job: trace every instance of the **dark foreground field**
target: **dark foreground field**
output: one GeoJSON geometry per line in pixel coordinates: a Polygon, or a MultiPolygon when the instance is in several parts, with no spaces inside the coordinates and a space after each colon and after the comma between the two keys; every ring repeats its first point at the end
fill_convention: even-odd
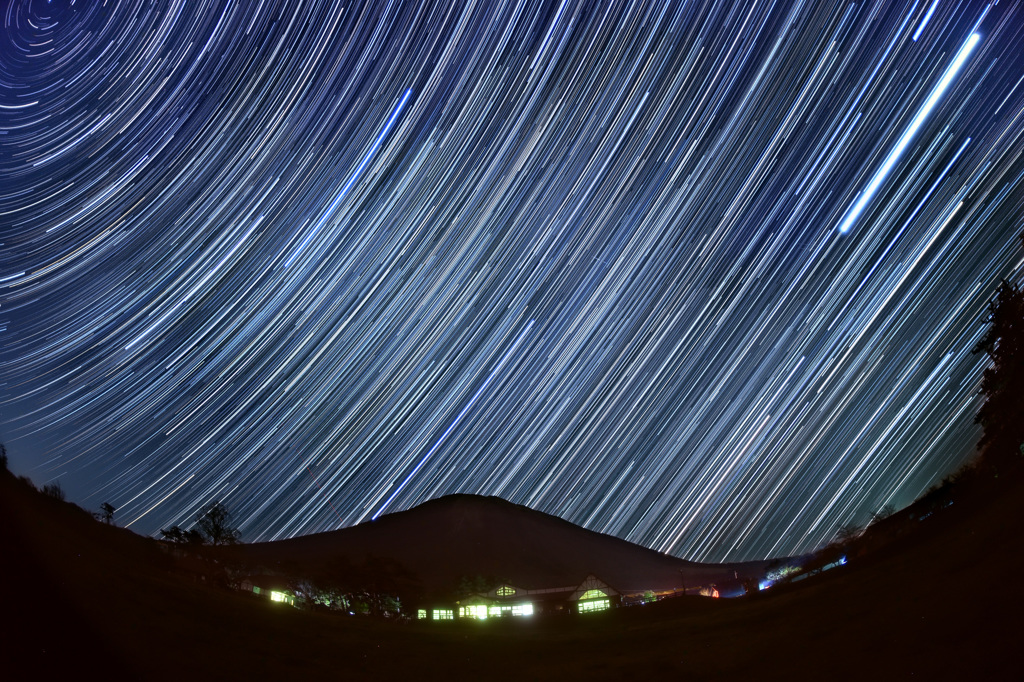
{"type": "Polygon", "coordinates": [[[4,591],[0,679],[215,679],[219,680],[376,678],[577,679],[1021,679],[1020,646],[1024,600],[1021,485],[1017,483],[970,495],[883,548],[817,578],[743,599],[721,600],[687,597],[602,614],[511,622],[401,623],[299,611],[190,581],[169,571],[170,560],[151,540],[98,523],[76,508],[41,496],[4,473],[0,482],[1,544],[4,591]]]}

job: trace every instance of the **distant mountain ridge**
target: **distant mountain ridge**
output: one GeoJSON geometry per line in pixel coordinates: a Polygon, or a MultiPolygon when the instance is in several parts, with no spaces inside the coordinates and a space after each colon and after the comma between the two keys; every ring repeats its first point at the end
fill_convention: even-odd
{"type": "Polygon", "coordinates": [[[701,564],[672,557],[608,535],[584,529],[563,519],[494,497],[458,494],[434,499],[409,510],[398,512],[353,527],[279,541],[239,546],[231,550],[232,557],[250,564],[284,572],[306,571],[311,577],[351,576],[394,583],[394,587],[431,594],[450,592],[463,578],[481,576],[532,589],[577,585],[591,573],[622,593],[679,589],[710,585],[737,587],[743,579],[762,577],[767,561],[726,564],[701,564]]]}

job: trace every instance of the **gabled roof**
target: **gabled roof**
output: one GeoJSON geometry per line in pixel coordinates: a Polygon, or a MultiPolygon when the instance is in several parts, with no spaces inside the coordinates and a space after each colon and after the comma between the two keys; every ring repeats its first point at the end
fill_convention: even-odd
{"type": "Polygon", "coordinates": [[[492,599],[510,599],[525,595],[528,591],[509,584],[503,583],[493,588],[485,594],[492,599]]]}
{"type": "Polygon", "coordinates": [[[597,590],[608,596],[616,596],[620,593],[592,574],[590,574],[576,589],[569,598],[573,601],[578,601],[583,595],[592,590],[597,590]]]}

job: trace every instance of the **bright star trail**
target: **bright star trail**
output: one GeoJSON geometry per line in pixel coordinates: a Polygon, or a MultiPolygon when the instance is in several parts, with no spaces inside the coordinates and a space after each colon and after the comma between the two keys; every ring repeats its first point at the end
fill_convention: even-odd
{"type": "Polygon", "coordinates": [[[216,498],[229,506],[248,541],[276,539],[346,526],[456,492],[495,495],[676,556],[703,561],[741,560],[808,551],[887,504],[902,507],[973,454],[979,432],[973,421],[985,358],[969,352],[984,332],[985,307],[1001,277],[1021,281],[1024,153],[1024,10],[1019,3],[904,2],[478,3],[187,2],[109,3],[16,1],[4,5],[0,69],[0,432],[14,472],[61,485],[84,508],[113,503],[119,522],[143,534],[192,520],[200,506],[216,498]]]}
{"type": "Polygon", "coordinates": [[[849,230],[871,200],[937,103],[948,88],[981,37],[976,33],[971,35],[911,123],[874,177],[868,187],[860,197],[840,226],[840,231],[845,233],[849,230]]]}

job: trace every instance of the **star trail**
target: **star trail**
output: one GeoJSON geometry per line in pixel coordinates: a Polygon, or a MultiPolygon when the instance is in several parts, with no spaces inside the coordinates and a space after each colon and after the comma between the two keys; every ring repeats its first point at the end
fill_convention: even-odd
{"type": "Polygon", "coordinates": [[[248,541],[277,539],[353,525],[453,492],[495,495],[673,555],[701,561],[743,560],[808,551],[885,505],[904,506],[972,455],[980,432],[973,422],[985,358],[970,351],[984,332],[985,307],[1001,277],[1020,282],[1024,160],[1024,10],[1019,3],[912,2],[452,3],[224,1],[121,3],[15,0],[4,4],[0,68],[0,433],[14,469],[41,484],[56,481],[86,509],[112,502],[118,522],[146,535],[189,520],[209,500],[225,502],[248,541]]]}

